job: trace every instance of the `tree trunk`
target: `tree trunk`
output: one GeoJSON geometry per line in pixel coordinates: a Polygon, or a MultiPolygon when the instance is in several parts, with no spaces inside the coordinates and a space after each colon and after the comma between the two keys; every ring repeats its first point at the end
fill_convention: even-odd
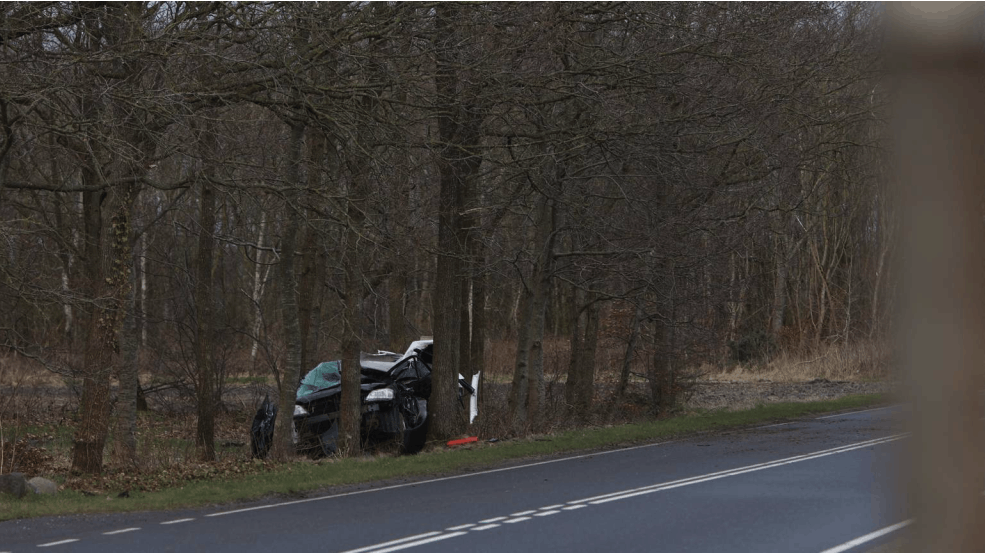
{"type": "Polygon", "coordinates": [[[531,244],[536,253],[533,269],[524,292],[524,305],[521,311],[525,317],[519,321],[516,362],[510,400],[510,411],[514,416],[516,430],[522,432],[528,427],[537,427],[540,423],[546,392],[543,370],[543,342],[547,304],[549,300],[553,263],[555,216],[553,202],[544,195],[538,199],[537,216],[531,244]]]}
{"type": "Polygon", "coordinates": [[[138,364],[139,332],[137,322],[136,289],[135,290],[136,277],[135,264],[132,263],[130,296],[127,300],[126,313],[121,334],[121,365],[119,371],[119,387],[114,426],[114,456],[117,463],[130,467],[137,467],[136,444],[136,417],[138,406],[138,395],[139,383],[138,364]]]}
{"type": "Polygon", "coordinates": [[[251,304],[253,311],[253,316],[251,354],[251,367],[255,367],[260,339],[259,335],[262,327],[262,300],[265,283],[269,274],[270,267],[269,265],[264,269],[262,262],[264,258],[264,243],[267,220],[266,219],[266,211],[261,211],[261,219],[257,239],[256,264],[254,268],[253,285],[251,296],[251,304]]]}
{"type": "Polygon", "coordinates": [[[586,421],[591,411],[594,392],[595,358],[597,350],[600,308],[596,294],[577,291],[575,297],[582,300],[575,305],[579,310],[579,315],[574,324],[571,346],[571,360],[569,366],[568,384],[566,388],[566,402],[580,420],[586,421]]]}
{"type": "MultiPolygon", "coordinates": [[[[433,383],[429,409],[431,416],[429,438],[440,440],[457,435],[463,430],[465,418],[457,399],[458,390],[457,375],[462,366],[461,356],[463,263],[466,253],[462,214],[469,181],[476,178],[482,159],[478,154],[481,117],[459,97],[456,53],[446,44],[436,45],[435,90],[440,111],[437,120],[439,143],[444,145],[438,160],[440,190],[438,201],[438,254],[434,288],[432,313],[435,354],[432,373],[433,383]]],[[[455,35],[460,6],[452,4],[443,4],[435,7],[437,35],[443,41],[455,35]]]]}
{"type": "Polygon", "coordinates": [[[391,273],[387,282],[388,304],[388,323],[389,345],[392,352],[403,352],[411,340],[408,337],[406,330],[405,308],[406,302],[407,276],[404,268],[398,265],[391,273]]]}
{"type": "Polygon", "coordinates": [[[196,445],[200,459],[207,462],[215,460],[214,430],[215,426],[215,374],[212,355],[214,318],[213,299],[213,276],[215,241],[214,233],[216,224],[215,211],[215,196],[212,184],[207,176],[201,180],[200,222],[195,289],[196,327],[194,353],[197,370],[196,387],[197,414],[196,445]]]}
{"type": "Polygon", "coordinates": [[[301,148],[304,126],[300,124],[291,125],[287,181],[288,185],[296,189],[287,194],[286,219],[282,241],[279,269],[281,304],[281,315],[285,340],[286,358],[280,385],[278,406],[280,415],[276,420],[271,454],[274,459],[284,460],[294,454],[294,447],[292,438],[293,424],[293,413],[297,390],[301,375],[301,338],[296,276],[297,240],[300,228],[301,213],[297,204],[299,183],[299,167],[301,160],[301,148]]]}
{"type": "Polygon", "coordinates": [[[631,370],[631,365],[635,355],[636,344],[640,331],[640,326],[643,314],[641,309],[638,305],[634,311],[632,326],[620,373],[620,377],[615,397],[617,401],[622,399],[625,395],[631,370]]]}
{"type": "MultiPolygon", "coordinates": [[[[103,270],[102,225],[102,203],[107,193],[103,191],[92,191],[84,193],[83,204],[86,251],[87,289],[96,301],[91,314],[87,337],[83,373],[83,388],[79,409],[79,421],[73,440],[72,471],[88,474],[101,473],[104,449],[109,426],[110,408],[110,375],[112,371],[114,354],[119,348],[118,334],[126,311],[124,304],[130,293],[132,253],[130,218],[134,190],[132,186],[121,186],[117,191],[117,212],[112,219],[110,227],[112,240],[111,266],[108,274],[103,270]]],[[[84,172],[87,182],[95,182],[95,171],[84,172]]]]}

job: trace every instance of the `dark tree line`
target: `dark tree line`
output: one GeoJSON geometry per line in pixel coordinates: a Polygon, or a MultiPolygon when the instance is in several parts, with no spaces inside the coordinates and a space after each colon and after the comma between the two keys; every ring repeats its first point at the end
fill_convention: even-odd
{"type": "MultiPolygon", "coordinates": [[[[516,351],[508,409],[516,432],[540,428],[545,408],[544,342],[550,336],[571,342],[565,402],[584,414],[592,408],[600,333],[605,324],[621,325],[626,346],[620,393],[641,343],[654,355],[647,363],[654,410],[667,408],[683,368],[780,347],[813,348],[880,337],[894,284],[888,271],[895,217],[878,183],[883,95],[878,83],[875,8],[862,4],[533,3],[529,4],[31,3],[9,2],[0,9],[0,344],[82,384],[72,468],[98,473],[109,433],[117,436],[114,462],[134,462],[138,367],[191,381],[198,405],[197,443],[203,459],[215,458],[214,419],[225,372],[248,367],[275,375],[282,412],[290,412],[301,372],[331,354],[354,366],[361,350],[402,350],[413,337],[433,334],[436,344],[432,434],[439,439],[462,431],[455,376],[482,370],[489,339],[509,339],[516,351]],[[119,380],[119,395],[111,407],[111,377],[119,380]]],[[[358,451],[359,392],[357,371],[343,371],[343,449],[358,451]]],[[[283,458],[290,450],[289,417],[280,417],[274,452],[283,458]]]]}

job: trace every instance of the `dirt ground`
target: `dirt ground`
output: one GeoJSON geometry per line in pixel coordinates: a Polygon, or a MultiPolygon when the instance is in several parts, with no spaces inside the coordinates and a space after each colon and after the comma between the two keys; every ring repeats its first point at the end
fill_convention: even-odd
{"type": "Polygon", "coordinates": [[[890,393],[894,388],[894,384],[886,381],[865,382],[845,381],[833,381],[825,379],[817,379],[805,382],[774,382],[770,381],[746,382],[703,380],[697,381],[694,392],[686,406],[694,408],[715,409],[744,409],[763,403],[827,400],[857,394],[890,393]]]}

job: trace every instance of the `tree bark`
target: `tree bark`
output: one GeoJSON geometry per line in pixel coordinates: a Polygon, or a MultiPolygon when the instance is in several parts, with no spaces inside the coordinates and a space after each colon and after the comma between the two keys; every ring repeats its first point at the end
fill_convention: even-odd
{"type": "MultiPolygon", "coordinates": [[[[461,214],[463,210],[468,181],[475,178],[482,160],[478,153],[481,118],[472,107],[465,104],[459,90],[458,64],[451,46],[444,43],[436,45],[435,89],[439,111],[437,121],[439,141],[443,146],[438,160],[439,174],[438,221],[438,253],[432,311],[435,352],[432,375],[433,385],[429,408],[431,415],[429,438],[439,440],[458,435],[464,427],[464,412],[458,404],[458,373],[462,366],[461,356],[463,263],[466,254],[461,214]]],[[[444,42],[455,36],[455,24],[462,7],[454,4],[442,4],[435,8],[436,35],[444,42]]]]}
{"type": "Polygon", "coordinates": [[[207,462],[215,460],[215,448],[214,439],[216,399],[215,388],[215,373],[212,355],[214,319],[213,298],[213,276],[215,241],[214,233],[216,224],[215,211],[215,195],[211,181],[207,176],[201,180],[200,209],[200,222],[195,290],[196,324],[194,355],[197,369],[196,386],[197,417],[196,436],[196,445],[200,459],[207,462]]]}
{"type": "Polygon", "coordinates": [[[617,401],[622,399],[625,395],[628,385],[632,362],[635,356],[636,343],[640,333],[640,327],[642,319],[642,310],[638,305],[634,310],[633,320],[629,337],[620,373],[620,377],[615,397],[617,401]]]}
{"type": "Polygon", "coordinates": [[[289,158],[287,165],[287,183],[295,189],[287,194],[284,234],[282,239],[280,263],[278,267],[281,302],[281,315],[285,342],[286,358],[280,381],[278,408],[279,415],[276,420],[271,454],[274,459],[283,460],[295,454],[292,436],[294,407],[298,385],[301,377],[301,337],[296,277],[297,241],[300,228],[301,213],[298,204],[299,172],[304,125],[295,122],[290,129],[289,158]]]}
{"type": "Polygon", "coordinates": [[[514,417],[515,429],[521,432],[530,427],[535,428],[539,426],[546,393],[543,370],[543,341],[546,318],[546,310],[550,295],[550,289],[553,271],[555,228],[555,209],[552,200],[545,196],[538,198],[537,215],[531,244],[535,251],[534,264],[529,280],[525,285],[522,312],[525,316],[519,321],[517,353],[509,408],[514,417]]]}

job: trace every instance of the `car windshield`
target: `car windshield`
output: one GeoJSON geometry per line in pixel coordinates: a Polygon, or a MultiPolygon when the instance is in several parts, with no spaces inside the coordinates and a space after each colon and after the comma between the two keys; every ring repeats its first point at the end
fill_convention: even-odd
{"type": "Polygon", "coordinates": [[[341,376],[340,372],[341,366],[341,361],[331,361],[321,363],[305,375],[298,388],[296,397],[298,398],[319,390],[333,386],[341,382],[341,376]]]}

